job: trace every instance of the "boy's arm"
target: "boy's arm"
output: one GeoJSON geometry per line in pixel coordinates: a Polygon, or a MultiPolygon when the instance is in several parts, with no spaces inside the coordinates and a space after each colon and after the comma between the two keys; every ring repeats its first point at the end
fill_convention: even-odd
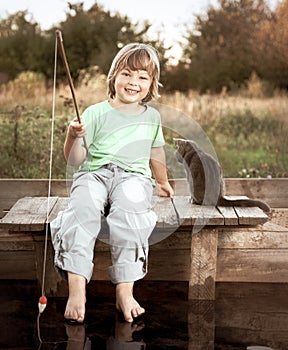
{"type": "Polygon", "coordinates": [[[86,128],[84,124],[77,121],[76,117],[69,125],[67,132],[65,141],[64,146],[64,154],[67,164],[78,167],[85,159],[87,155],[87,151],[82,145],[82,139],[86,134],[86,128]]]}
{"type": "Polygon", "coordinates": [[[158,187],[158,195],[165,197],[173,197],[174,195],[174,191],[168,181],[165,152],[163,147],[153,147],[151,150],[150,164],[151,166],[152,173],[157,183],[158,187]]]}

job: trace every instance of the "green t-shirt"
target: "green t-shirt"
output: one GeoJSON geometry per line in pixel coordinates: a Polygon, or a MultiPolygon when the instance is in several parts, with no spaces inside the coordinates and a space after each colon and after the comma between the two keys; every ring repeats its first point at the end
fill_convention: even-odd
{"type": "Polygon", "coordinates": [[[142,114],[136,115],[128,115],[120,112],[112,107],[107,100],[106,101],[98,103],[87,108],[82,115],[82,121],[86,124],[87,130],[86,138],[88,149],[88,156],[84,162],[80,167],[79,171],[92,171],[97,169],[108,163],[113,163],[127,171],[140,173],[147,177],[151,177],[151,172],[149,164],[150,158],[151,148],[163,146],[165,143],[162,131],[160,115],[158,111],[150,106],[146,105],[146,109],[142,114]]]}

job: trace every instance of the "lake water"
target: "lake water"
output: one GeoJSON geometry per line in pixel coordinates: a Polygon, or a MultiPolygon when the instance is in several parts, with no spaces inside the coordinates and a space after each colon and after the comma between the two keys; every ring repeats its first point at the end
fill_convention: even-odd
{"type": "Polygon", "coordinates": [[[216,288],[216,302],[203,301],[190,303],[187,299],[188,285],[183,282],[176,283],[141,281],[135,285],[135,296],[147,311],[142,318],[132,324],[124,323],[115,311],[114,300],[114,288],[109,282],[93,282],[88,285],[87,294],[86,318],[84,326],[73,326],[65,324],[63,314],[67,298],[49,298],[47,307],[37,324],[39,288],[35,283],[24,281],[1,281],[1,294],[0,319],[1,325],[0,349],[63,349],[70,350],[91,349],[120,350],[177,349],[202,350],[245,350],[288,350],[288,284],[230,283],[217,283],[216,288]]]}

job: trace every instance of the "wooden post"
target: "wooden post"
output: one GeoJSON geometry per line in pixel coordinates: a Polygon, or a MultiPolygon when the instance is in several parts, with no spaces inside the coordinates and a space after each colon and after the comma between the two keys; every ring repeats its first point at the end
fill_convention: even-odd
{"type": "Polygon", "coordinates": [[[211,228],[207,229],[205,228],[198,232],[192,232],[191,249],[191,261],[189,285],[189,300],[215,300],[215,292],[216,270],[217,256],[218,234],[218,230],[215,228],[211,228]]]}
{"type": "Polygon", "coordinates": [[[210,300],[198,300],[189,302],[188,319],[188,325],[189,343],[188,350],[214,350],[215,332],[215,302],[210,300]]]}

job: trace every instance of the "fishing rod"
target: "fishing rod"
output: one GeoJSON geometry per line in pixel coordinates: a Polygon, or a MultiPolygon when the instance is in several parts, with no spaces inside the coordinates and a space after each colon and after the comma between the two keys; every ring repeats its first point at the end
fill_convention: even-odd
{"type": "MultiPolygon", "coordinates": [[[[78,122],[81,123],[79,109],[76,97],[75,90],[73,82],[71,75],[70,70],[65,51],[64,47],[62,34],[60,30],[56,30],[56,36],[59,47],[66,74],[69,86],[71,91],[74,107],[75,109],[78,122]]],[[[88,152],[88,148],[87,143],[85,137],[83,137],[84,146],[88,152]]]]}
{"type": "MultiPolygon", "coordinates": [[[[50,155],[49,178],[48,187],[47,214],[46,231],[45,235],[44,248],[43,264],[42,281],[42,294],[38,301],[38,307],[39,311],[37,319],[37,330],[39,342],[41,348],[42,342],[40,331],[40,316],[44,311],[47,305],[47,299],[45,295],[45,289],[44,287],[45,283],[46,267],[47,255],[48,233],[49,209],[49,203],[51,191],[52,162],[53,146],[54,121],[55,113],[55,100],[56,82],[57,60],[57,47],[59,46],[67,77],[71,92],[76,113],[78,122],[81,123],[81,120],[78,105],[76,98],[75,90],[69,67],[64,48],[62,34],[60,30],[56,30],[56,35],[54,61],[53,95],[52,118],[52,125],[50,145],[50,155]]],[[[83,139],[84,146],[88,152],[87,142],[84,136],[83,139]]]]}

